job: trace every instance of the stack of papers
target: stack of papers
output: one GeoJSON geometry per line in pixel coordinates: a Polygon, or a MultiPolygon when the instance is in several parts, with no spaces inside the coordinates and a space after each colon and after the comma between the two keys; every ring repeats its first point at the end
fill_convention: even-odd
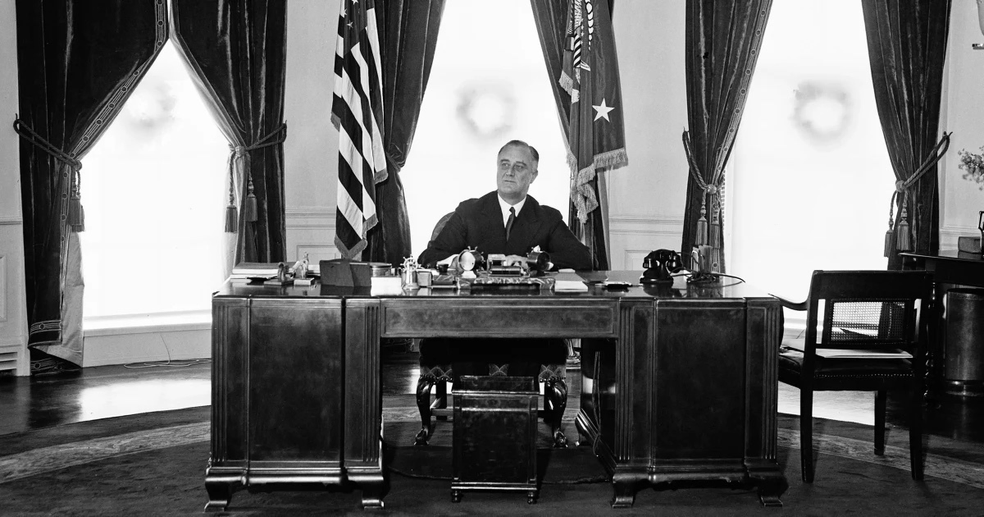
{"type": "Polygon", "coordinates": [[[588,292],[588,287],[582,280],[563,280],[557,279],[553,290],[560,292],[588,292]]]}

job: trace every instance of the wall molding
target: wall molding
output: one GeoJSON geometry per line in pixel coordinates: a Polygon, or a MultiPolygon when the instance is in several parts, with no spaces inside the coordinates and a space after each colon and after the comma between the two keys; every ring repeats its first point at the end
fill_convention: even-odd
{"type": "Polygon", "coordinates": [[[683,217],[664,217],[628,216],[615,216],[609,218],[609,232],[628,235],[659,235],[680,234],[684,221],[683,217]]]}
{"type": "Polygon", "coordinates": [[[6,308],[6,301],[8,297],[7,282],[8,273],[6,255],[0,255],[0,323],[6,322],[8,318],[6,308]]]}
{"type": "Polygon", "coordinates": [[[285,210],[286,225],[288,229],[334,229],[335,223],[334,224],[335,211],[321,207],[299,207],[285,210]]]}
{"type": "Polygon", "coordinates": [[[978,228],[970,226],[942,226],[939,231],[940,245],[940,250],[956,249],[958,237],[963,236],[980,236],[980,231],[978,228]]]}
{"type": "Polygon", "coordinates": [[[0,226],[5,225],[22,225],[23,221],[20,217],[8,217],[0,216],[0,226]]]}

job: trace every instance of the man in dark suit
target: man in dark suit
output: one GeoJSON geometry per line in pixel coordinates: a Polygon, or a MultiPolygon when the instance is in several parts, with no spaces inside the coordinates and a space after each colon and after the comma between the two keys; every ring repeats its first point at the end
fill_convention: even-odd
{"type": "MultiPolygon", "coordinates": [[[[538,152],[524,141],[514,140],[503,145],[497,156],[497,191],[460,203],[443,228],[419,257],[418,263],[432,267],[439,262],[456,256],[468,247],[484,254],[504,254],[506,265],[524,263],[529,252],[535,247],[548,254],[554,268],[591,269],[592,261],[589,249],[578,240],[564,222],[558,210],[540,204],[527,192],[538,174],[538,152]]],[[[545,419],[552,427],[555,447],[566,447],[566,438],[559,427],[566,404],[566,372],[567,344],[561,339],[460,339],[430,338],[421,341],[421,376],[418,382],[417,399],[423,426],[414,443],[425,445],[431,433],[430,414],[430,389],[435,383],[454,379],[460,375],[531,375],[546,384],[548,413],[545,419]]]]}
{"type": "Polygon", "coordinates": [[[497,191],[488,193],[480,198],[466,200],[460,204],[437,237],[428,244],[428,248],[420,255],[418,263],[431,267],[437,262],[456,255],[467,248],[472,248],[484,254],[506,254],[507,262],[523,260],[535,246],[548,253],[555,268],[591,269],[592,261],[589,249],[577,239],[564,222],[560,212],[552,207],[541,205],[527,192],[538,174],[538,154],[534,148],[522,141],[514,140],[504,145],[498,154],[497,169],[497,191]],[[513,212],[514,223],[509,223],[511,208],[513,212]],[[506,226],[510,226],[508,237],[506,231],[506,226]]]}

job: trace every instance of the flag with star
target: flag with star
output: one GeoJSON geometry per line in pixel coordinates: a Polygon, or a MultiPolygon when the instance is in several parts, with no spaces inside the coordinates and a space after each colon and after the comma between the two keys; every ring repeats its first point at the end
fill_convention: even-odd
{"type": "Polygon", "coordinates": [[[374,0],[341,0],[334,70],[334,91],[332,107],[332,121],[339,132],[339,149],[335,244],[343,257],[349,259],[362,252],[367,245],[366,234],[377,222],[375,185],[387,179],[386,161],[383,144],[382,129],[383,113],[381,64],[374,6],[374,0]]]}
{"type": "Polygon", "coordinates": [[[569,0],[567,19],[567,39],[560,85],[570,96],[568,143],[568,161],[571,171],[572,228],[591,249],[596,258],[596,267],[607,267],[607,254],[605,218],[598,213],[600,198],[597,172],[617,169],[628,163],[625,147],[621,92],[616,49],[608,0],[569,0]]]}

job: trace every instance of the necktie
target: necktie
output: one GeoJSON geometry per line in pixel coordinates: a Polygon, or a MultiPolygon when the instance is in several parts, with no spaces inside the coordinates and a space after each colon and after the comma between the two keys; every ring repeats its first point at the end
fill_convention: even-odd
{"type": "Polygon", "coordinates": [[[507,242],[509,240],[510,232],[516,218],[515,211],[514,207],[510,207],[509,212],[509,216],[507,220],[505,228],[506,238],[507,242]]]}

